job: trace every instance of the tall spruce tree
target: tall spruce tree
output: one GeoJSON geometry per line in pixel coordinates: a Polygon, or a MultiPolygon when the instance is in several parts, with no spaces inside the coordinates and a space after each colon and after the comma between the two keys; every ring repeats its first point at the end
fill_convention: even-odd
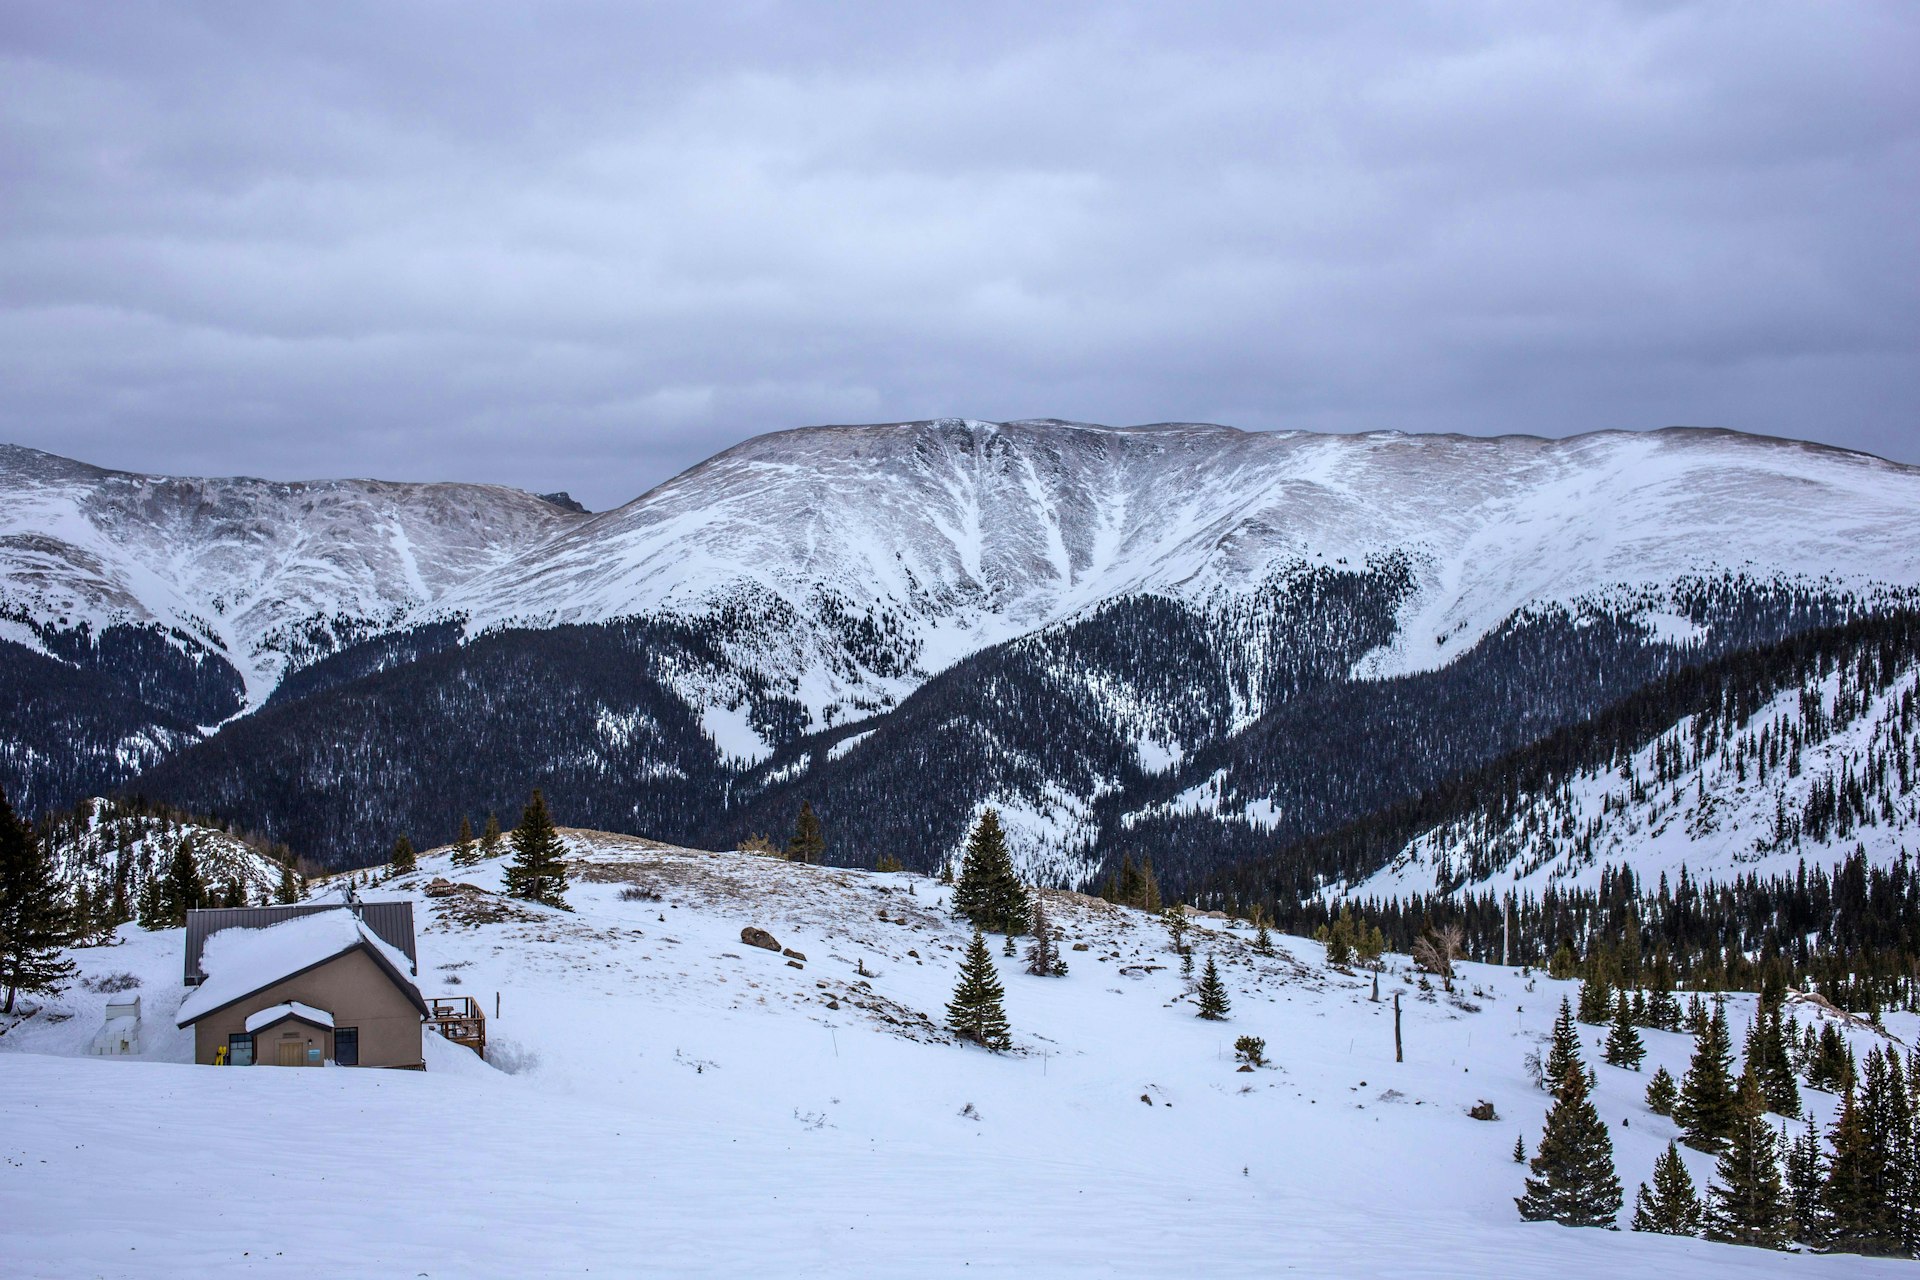
{"type": "Polygon", "coordinates": [[[299,891],[293,867],[289,864],[283,862],[280,868],[280,876],[275,895],[275,902],[282,904],[292,904],[298,901],[299,891]]]}
{"type": "Polygon", "coordinates": [[[1226,1020],[1230,1009],[1230,1003],[1224,984],[1219,976],[1213,955],[1209,953],[1204,971],[1197,992],[1198,1009],[1197,1016],[1203,1019],[1215,1021],[1226,1020]]]}
{"type": "Polygon", "coordinates": [[[1764,1098],[1757,1077],[1750,1071],[1743,1075],[1737,1094],[1731,1128],[1723,1140],[1714,1180],[1709,1184],[1705,1231],[1707,1238],[1718,1241],[1772,1249],[1785,1248],[1791,1238],[1792,1222],[1780,1171],[1778,1136],[1767,1120],[1764,1098]]]}
{"type": "Polygon", "coordinates": [[[1683,1140],[1696,1150],[1718,1153],[1734,1127],[1736,1108],[1735,1092],[1731,1074],[1731,1046],[1723,1004],[1717,1007],[1699,1038],[1672,1115],[1685,1134],[1683,1140]]]}
{"type": "Polygon", "coordinates": [[[569,910],[564,896],[569,886],[564,860],[564,848],[549,814],[542,792],[536,788],[510,838],[513,855],[505,870],[505,886],[511,896],[569,910]]]}
{"type": "Polygon", "coordinates": [[[819,864],[823,858],[826,846],[822,826],[809,801],[804,800],[797,816],[795,830],[786,847],[786,853],[789,860],[806,864],[819,864]]]}
{"type": "Polygon", "coordinates": [[[0,791],[0,983],[6,994],[0,1013],[12,1014],[19,993],[57,995],[76,971],[75,963],[61,954],[69,939],[68,911],[54,873],[52,862],[34,831],[17,817],[4,793],[0,791]]]}
{"type": "Polygon", "coordinates": [[[167,927],[165,897],[161,876],[149,874],[142,884],[138,897],[138,923],[143,930],[156,931],[167,927]]]}
{"type": "Polygon", "coordinates": [[[981,929],[977,925],[960,971],[958,983],[946,1010],[948,1026],[957,1036],[996,1051],[1011,1048],[1010,1030],[1003,1006],[1004,992],[981,929]]]}
{"type": "Polygon", "coordinates": [[[1579,1048],[1579,1037],[1570,1003],[1564,996],[1553,1029],[1550,1050],[1543,1070],[1542,1083],[1549,1093],[1558,1094],[1562,1080],[1571,1071],[1582,1070],[1579,1048]]]}
{"type": "Polygon", "coordinates": [[[463,813],[460,823],[456,840],[451,853],[451,861],[453,865],[462,867],[471,866],[479,860],[481,855],[475,841],[474,833],[469,817],[463,813]]]}
{"type": "Polygon", "coordinates": [[[1068,970],[1046,912],[1042,894],[1037,891],[1032,895],[1030,930],[1033,939],[1027,953],[1027,973],[1038,976],[1064,977],[1068,970]]]}
{"type": "Polygon", "coordinates": [[[394,876],[409,874],[417,868],[417,856],[409,838],[403,833],[396,840],[390,860],[389,875],[394,876]]]}
{"type": "Polygon", "coordinates": [[[1622,1191],[1614,1166],[1610,1134],[1590,1100],[1587,1075],[1576,1060],[1573,1068],[1564,1072],[1554,1102],[1549,1111],[1538,1151],[1528,1165],[1532,1175],[1526,1179],[1525,1194],[1515,1200],[1522,1217],[1528,1221],[1552,1221],[1575,1227],[1612,1227],[1622,1204],[1622,1191]]]}
{"type": "Polygon", "coordinates": [[[1784,1025],[1779,1005],[1763,1003],[1749,1026],[1744,1047],[1744,1057],[1749,1069],[1754,1070],[1768,1110],[1789,1118],[1798,1118],[1801,1106],[1795,1074],[1786,1050],[1784,1025]]]}
{"type": "Polygon", "coordinates": [[[1617,996],[1614,1017],[1603,1051],[1604,1060],[1611,1065],[1638,1071],[1646,1050],[1632,1019],[1631,1009],[1625,992],[1621,991],[1617,996]]]}
{"type": "Polygon", "coordinates": [[[984,811],[969,835],[961,872],[955,887],[953,902],[956,913],[965,917],[981,930],[1017,928],[1027,911],[1027,894],[1014,871],[996,809],[989,808],[984,811]]]}
{"type": "Polygon", "coordinates": [[[199,909],[206,905],[207,894],[195,854],[196,841],[189,835],[176,840],[167,875],[162,885],[162,910],[168,927],[184,926],[188,911],[199,909]]]}
{"type": "Polygon", "coordinates": [[[1844,1094],[1840,1113],[1829,1139],[1833,1148],[1823,1195],[1829,1248],[1841,1252],[1886,1256],[1898,1252],[1902,1246],[1901,1213],[1903,1198],[1897,1189],[1902,1171],[1893,1166],[1894,1135],[1885,1128],[1887,1075],[1877,1048],[1864,1060],[1861,1083],[1844,1094]]]}
{"type": "Polygon", "coordinates": [[[1699,1235],[1701,1226],[1702,1204],[1675,1143],[1670,1141],[1667,1150],[1655,1161],[1652,1190],[1643,1182],[1638,1190],[1631,1226],[1636,1231],[1688,1236],[1699,1235]]]}
{"type": "Polygon", "coordinates": [[[1810,1120],[1788,1150],[1786,1165],[1786,1183],[1789,1206],[1793,1220],[1793,1239],[1810,1248],[1823,1248],[1827,1238],[1827,1217],[1824,1200],[1827,1166],[1816,1122],[1810,1120]]]}
{"type": "Polygon", "coordinates": [[[1580,993],[1577,1015],[1580,1021],[1592,1025],[1602,1025],[1608,1022],[1614,1010],[1613,991],[1606,978],[1602,965],[1597,960],[1590,965],[1590,976],[1583,982],[1580,993]]]}

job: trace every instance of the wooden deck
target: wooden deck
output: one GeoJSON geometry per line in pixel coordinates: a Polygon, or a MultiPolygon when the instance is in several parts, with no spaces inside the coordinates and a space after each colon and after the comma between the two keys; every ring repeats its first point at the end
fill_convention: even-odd
{"type": "Polygon", "coordinates": [[[466,996],[434,997],[427,1000],[430,1012],[425,1025],[450,1041],[469,1047],[484,1059],[486,1046],[486,1019],[475,1000],[466,996]]]}

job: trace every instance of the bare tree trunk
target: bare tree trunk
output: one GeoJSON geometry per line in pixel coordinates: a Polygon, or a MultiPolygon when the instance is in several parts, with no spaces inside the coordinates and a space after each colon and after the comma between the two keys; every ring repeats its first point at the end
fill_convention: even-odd
{"type": "Polygon", "coordinates": [[[1401,1028],[1401,1009],[1400,994],[1397,990],[1394,994],[1393,1006],[1394,1010],[1394,1028],[1396,1059],[1396,1063],[1404,1062],[1401,1028]]]}

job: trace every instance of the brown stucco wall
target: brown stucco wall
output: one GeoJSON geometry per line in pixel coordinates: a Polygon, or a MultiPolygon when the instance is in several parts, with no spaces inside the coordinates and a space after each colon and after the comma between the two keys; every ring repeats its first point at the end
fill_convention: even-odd
{"type": "MultiPolygon", "coordinates": [[[[226,1045],[229,1034],[244,1034],[246,1018],[260,1010],[292,1000],[331,1012],[336,1026],[359,1028],[359,1065],[373,1067],[417,1067],[423,1064],[422,1029],[418,1010],[364,951],[355,950],[316,968],[265,989],[195,1023],[195,1061],[211,1065],[216,1048],[226,1045]]],[[[324,1058],[333,1057],[332,1036],[295,1021],[263,1030],[257,1043],[256,1064],[273,1065],[273,1045],[285,1030],[297,1029],[303,1038],[310,1035],[322,1044],[324,1058]]]]}

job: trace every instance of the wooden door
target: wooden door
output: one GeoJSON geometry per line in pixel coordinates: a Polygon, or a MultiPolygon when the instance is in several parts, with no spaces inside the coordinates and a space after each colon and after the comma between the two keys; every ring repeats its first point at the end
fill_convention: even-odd
{"type": "Polygon", "coordinates": [[[304,1066],[306,1062],[305,1043],[299,1038],[287,1038],[278,1042],[276,1063],[280,1066],[304,1066]]]}

